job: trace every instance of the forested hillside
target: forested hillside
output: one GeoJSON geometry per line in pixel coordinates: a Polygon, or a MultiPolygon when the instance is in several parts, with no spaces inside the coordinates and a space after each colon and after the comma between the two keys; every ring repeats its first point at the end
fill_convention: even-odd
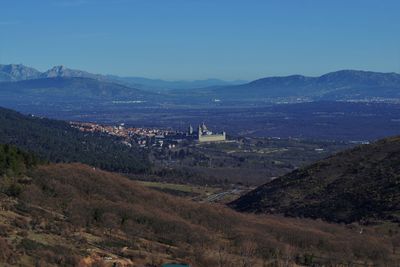
{"type": "MultiPolygon", "coordinates": [[[[2,194],[13,197],[19,196],[23,189],[23,185],[30,182],[30,178],[26,177],[26,172],[30,170],[35,167],[38,162],[37,158],[33,154],[24,152],[13,146],[9,145],[4,145],[0,144],[0,195],[2,194]]],[[[1,200],[0,202],[0,209],[1,207],[1,200]]]]}
{"type": "Polygon", "coordinates": [[[130,147],[122,143],[122,140],[116,137],[98,133],[84,133],[73,128],[66,122],[28,116],[6,109],[0,108],[0,143],[14,145],[24,150],[34,152],[40,159],[52,162],[81,162],[107,170],[128,173],[143,172],[149,168],[150,164],[145,153],[134,146],[130,147]]]}
{"type": "Polygon", "coordinates": [[[0,144],[0,177],[4,175],[13,176],[17,176],[24,173],[26,170],[31,168],[37,164],[37,158],[33,154],[24,152],[20,150],[13,146],[0,144]]]}
{"type": "Polygon", "coordinates": [[[231,206],[237,210],[241,211],[261,213],[275,213],[298,217],[320,218],[333,222],[342,222],[349,223],[357,221],[362,222],[378,221],[382,220],[400,222],[400,137],[386,138],[370,145],[364,145],[342,152],[304,168],[299,169],[263,185],[233,202],[231,206]]]}

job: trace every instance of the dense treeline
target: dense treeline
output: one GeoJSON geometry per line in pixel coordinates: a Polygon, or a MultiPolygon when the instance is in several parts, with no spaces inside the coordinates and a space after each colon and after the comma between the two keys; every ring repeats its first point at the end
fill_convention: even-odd
{"type": "Polygon", "coordinates": [[[0,108],[0,143],[11,144],[16,146],[24,150],[33,152],[43,160],[54,162],[80,162],[107,170],[128,173],[133,173],[142,172],[148,169],[150,164],[145,153],[135,146],[130,147],[122,143],[120,138],[98,133],[85,133],[73,128],[66,122],[53,120],[42,118],[25,116],[19,113],[6,109],[0,108]]]}
{"type": "Polygon", "coordinates": [[[0,194],[2,193],[9,196],[17,196],[21,193],[23,189],[25,184],[30,182],[30,178],[27,178],[26,175],[27,171],[33,168],[38,162],[37,158],[31,153],[24,152],[13,146],[5,144],[5,145],[0,144],[0,194]]]}
{"type": "Polygon", "coordinates": [[[22,174],[28,169],[29,169],[37,164],[37,158],[31,153],[27,153],[20,150],[13,146],[0,144],[0,176],[6,175],[13,176],[17,176],[22,174]]]}

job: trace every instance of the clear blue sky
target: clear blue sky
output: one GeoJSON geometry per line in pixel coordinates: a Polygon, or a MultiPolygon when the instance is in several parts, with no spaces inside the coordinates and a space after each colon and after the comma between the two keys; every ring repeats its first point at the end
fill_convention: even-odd
{"type": "Polygon", "coordinates": [[[45,70],[54,65],[63,65],[92,72],[169,79],[200,79],[212,77],[226,79],[253,79],[265,76],[295,74],[316,75],[339,69],[358,69],[400,73],[400,0],[394,0],[248,0],[58,0],[0,0],[0,63],[21,63],[45,70]]]}

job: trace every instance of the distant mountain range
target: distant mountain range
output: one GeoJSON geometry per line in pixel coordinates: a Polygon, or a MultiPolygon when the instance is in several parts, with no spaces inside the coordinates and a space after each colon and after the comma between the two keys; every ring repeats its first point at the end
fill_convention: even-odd
{"type": "Polygon", "coordinates": [[[28,107],[32,105],[53,105],[53,103],[67,103],[73,110],[75,104],[84,102],[88,104],[108,104],[114,101],[122,101],[132,103],[146,103],[151,106],[175,106],[200,106],[205,107],[228,106],[232,107],[241,106],[251,107],[279,103],[291,103],[315,101],[379,101],[400,103],[400,74],[392,73],[382,73],[365,71],[345,70],[330,73],[317,77],[309,77],[298,75],[282,77],[269,77],[238,85],[226,85],[230,83],[236,83],[241,81],[229,82],[214,79],[194,81],[179,81],[175,82],[134,77],[122,77],[107,75],[93,74],[85,71],[69,69],[63,66],[56,66],[45,72],[40,72],[32,68],[21,65],[0,65],[0,105],[18,109],[17,105],[28,107]]]}
{"type": "Polygon", "coordinates": [[[2,65],[0,63],[0,82],[7,81],[17,81],[31,79],[36,79],[40,77],[41,73],[37,70],[33,68],[18,64],[2,65]]]}
{"type": "Polygon", "coordinates": [[[28,80],[24,80],[12,82],[4,82],[0,83],[0,96],[4,99],[8,99],[12,101],[18,100],[24,102],[28,100],[36,101],[45,103],[50,102],[80,102],[95,101],[93,102],[103,101],[134,100],[144,101],[145,98],[153,95],[153,93],[147,92],[119,84],[107,81],[103,81],[96,79],[80,77],[71,77],[57,76],[52,78],[41,78],[28,80]]]}
{"type": "Polygon", "coordinates": [[[94,79],[104,81],[112,82],[134,87],[140,89],[161,91],[159,90],[178,89],[191,89],[214,86],[224,86],[228,85],[241,84],[247,82],[242,80],[232,81],[226,81],[218,79],[211,79],[188,81],[181,80],[179,81],[167,81],[159,79],[152,79],[140,77],[122,77],[114,75],[107,75],[95,74],[80,70],[69,69],[64,66],[56,66],[44,72],[41,72],[33,68],[25,66],[21,64],[0,65],[0,82],[5,82],[27,80],[33,79],[50,78],[62,77],[67,78],[76,77],[94,79]]]}
{"type": "Polygon", "coordinates": [[[400,208],[400,185],[399,181],[400,169],[400,136],[384,139],[372,144],[364,145],[345,151],[309,166],[295,171],[265,184],[252,191],[233,202],[231,206],[239,211],[262,213],[272,213],[298,217],[321,218],[328,221],[349,223],[359,221],[373,221],[386,220],[400,222],[400,216],[398,212],[400,208]]]}
{"type": "Polygon", "coordinates": [[[111,75],[107,75],[107,78],[113,81],[125,84],[139,89],[157,91],[161,91],[177,89],[177,90],[188,89],[197,89],[217,86],[221,86],[236,85],[245,83],[246,81],[242,80],[228,81],[217,79],[210,79],[200,80],[186,81],[182,80],[178,81],[167,81],[159,79],[151,79],[140,77],[122,77],[111,75]]]}
{"type": "Polygon", "coordinates": [[[357,100],[377,98],[400,98],[400,74],[394,73],[382,73],[366,71],[346,70],[342,70],[323,75],[319,77],[308,77],[299,75],[295,75],[283,77],[272,77],[264,78],[240,85],[211,88],[206,92],[210,95],[221,100],[262,101],[267,101],[272,99],[289,98],[307,100],[357,100]]]}

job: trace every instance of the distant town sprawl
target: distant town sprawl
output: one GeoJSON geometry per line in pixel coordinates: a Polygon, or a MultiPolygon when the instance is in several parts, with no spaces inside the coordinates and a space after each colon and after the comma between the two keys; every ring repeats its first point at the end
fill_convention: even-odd
{"type": "Polygon", "coordinates": [[[170,148],[170,149],[175,147],[180,143],[185,141],[205,143],[216,142],[222,142],[226,141],[226,132],[218,133],[214,133],[208,129],[204,122],[198,126],[197,130],[194,130],[191,124],[186,132],[172,130],[152,128],[147,128],[125,127],[125,123],[122,123],[117,126],[110,126],[93,123],[79,122],[70,122],[71,126],[83,132],[99,132],[120,137],[124,139],[124,144],[131,146],[133,142],[137,143],[140,147],[145,148],[151,147],[170,148]]]}

